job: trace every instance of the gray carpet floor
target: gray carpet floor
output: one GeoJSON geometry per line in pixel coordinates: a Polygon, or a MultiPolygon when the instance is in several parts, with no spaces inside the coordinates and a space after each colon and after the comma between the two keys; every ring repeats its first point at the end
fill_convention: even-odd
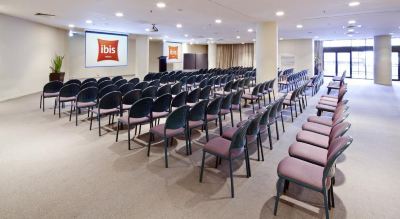
{"type": "MultiPolygon", "coordinates": [[[[126,129],[121,132],[119,142],[115,142],[115,127],[103,128],[103,136],[99,137],[96,122],[93,130],[89,132],[89,123],[84,114],[80,116],[79,126],[75,127],[74,122],[68,122],[68,112],[63,112],[61,120],[52,114],[52,100],[46,102],[46,112],[39,111],[39,94],[32,95],[0,103],[0,218],[221,218],[273,218],[274,197],[276,192],[275,185],[277,178],[276,169],[280,160],[286,156],[289,145],[295,140],[295,136],[308,116],[316,114],[315,105],[319,96],[327,90],[322,89],[319,94],[309,100],[308,108],[293,123],[286,117],[286,130],[284,134],[279,124],[281,138],[278,142],[273,131],[274,150],[268,150],[268,139],[264,135],[263,140],[265,162],[257,162],[255,145],[250,145],[252,177],[246,179],[244,164],[241,160],[236,161],[234,167],[236,197],[231,199],[228,167],[226,161],[216,170],[214,157],[208,155],[203,183],[198,183],[201,158],[201,149],[205,141],[204,134],[199,131],[193,133],[193,155],[185,156],[184,137],[175,140],[169,150],[170,169],[164,168],[163,149],[161,140],[153,144],[150,157],[146,157],[147,126],[143,127],[142,134],[132,141],[134,150],[128,151],[126,129]]],[[[350,115],[348,120],[353,124],[349,133],[354,138],[354,142],[337,163],[335,194],[336,206],[330,213],[333,218],[398,218],[399,213],[400,193],[397,187],[400,183],[400,136],[398,127],[400,123],[400,84],[396,82],[392,87],[377,85],[368,80],[348,80],[350,115]]],[[[324,218],[322,195],[293,185],[280,203],[277,218],[324,218]]],[[[215,125],[210,125],[212,137],[219,135],[215,125]]],[[[225,128],[229,128],[230,118],[224,121],[225,128]]],[[[250,108],[246,108],[244,117],[251,113],[250,108]]],[[[237,123],[239,117],[236,112],[234,118],[237,123]]],[[[103,119],[104,125],[108,119],[103,119]]]]}

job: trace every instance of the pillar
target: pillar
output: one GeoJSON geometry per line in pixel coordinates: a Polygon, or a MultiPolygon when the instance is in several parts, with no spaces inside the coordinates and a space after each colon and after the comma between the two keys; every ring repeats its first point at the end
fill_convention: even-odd
{"type": "Polygon", "coordinates": [[[209,43],[208,46],[208,69],[216,68],[217,64],[217,45],[214,43],[209,43]]]}
{"type": "Polygon", "coordinates": [[[143,80],[144,76],[149,73],[149,40],[148,36],[142,35],[138,35],[136,38],[136,77],[141,78],[139,79],[143,80]]]}
{"type": "Polygon", "coordinates": [[[255,46],[256,50],[256,58],[257,78],[257,82],[264,82],[273,79],[277,77],[278,61],[278,26],[276,22],[273,21],[269,22],[264,22],[257,24],[256,37],[256,42],[255,46]]]}
{"type": "Polygon", "coordinates": [[[378,84],[387,85],[391,85],[392,83],[392,68],[391,57],[392,51],[391,40],[391,36],[389,35],[382,35],[378,36],[374,36],[374,83],[378,84]]]}

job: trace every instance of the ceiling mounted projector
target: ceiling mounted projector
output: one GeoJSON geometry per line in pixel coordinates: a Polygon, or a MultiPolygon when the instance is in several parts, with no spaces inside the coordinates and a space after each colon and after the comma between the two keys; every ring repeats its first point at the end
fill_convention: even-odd
{"type": "Polygon", "coordinates": [[[157,27],[156,28],[155,24],[152,24],[152,28],[151,28],[150,32],[158,32],[159,31],[157,27]]]}

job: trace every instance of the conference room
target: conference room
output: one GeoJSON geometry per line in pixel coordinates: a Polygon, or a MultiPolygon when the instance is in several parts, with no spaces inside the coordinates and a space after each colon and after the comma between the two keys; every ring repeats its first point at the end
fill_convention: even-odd
{"type": "Polygon", "coordinates": [[[199,0],[113,0],[56,1],[1,0],[0,5],[0,182],[0,218],[376,218],[398,218],[400,194],[394,187],[400,182],[399,162],[400,82],[400,2],[396,0],[279,1],[199,0]]]}

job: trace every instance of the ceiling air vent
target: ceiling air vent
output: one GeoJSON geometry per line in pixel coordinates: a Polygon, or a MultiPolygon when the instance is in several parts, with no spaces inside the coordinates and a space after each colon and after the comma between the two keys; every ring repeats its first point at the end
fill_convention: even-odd
{"type": "Polygon", "coordinates": [[[41,13],[39,12],[34,15],[39,16],[41,16],[52,17],[56,15],[45,13],[41,13]]]}

